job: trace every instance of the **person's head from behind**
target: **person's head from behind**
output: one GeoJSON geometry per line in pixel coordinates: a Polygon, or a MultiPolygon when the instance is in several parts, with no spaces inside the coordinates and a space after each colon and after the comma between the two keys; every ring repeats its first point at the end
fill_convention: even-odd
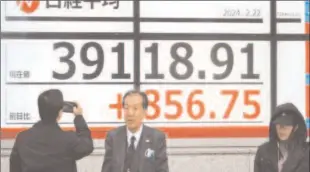
{"type": "Polygon", "coordinates": [[[277,136],[279,141],[286,141],[290,139],[293,135],[296,130],[297,130],[298,126],[296,122],[293,114],[283,113],[277,117],[274,121],[274,122],[276,128],[277,136]]]}
{"type": "Polygon", "coordinates": [[[39,114],[42,122],[45,123],[55,123],[60,120],[60,119],[62,115],[63,103],[64,105],[63,95],[61,91],[57,89],[49,89],[51,90],[47,90],[41,93],[38,98],[38,104],[39,114]]]}
{"type": "Polygon", "coordinates": [[[123,98],[123,105],[125,121],[127,126],[130,131],[135,132],[139,129],[142,124],[144,118],[147,112],[148,103],[148,99],[146,94],[137,90],[131,90],[126,93],[123,98]]]}

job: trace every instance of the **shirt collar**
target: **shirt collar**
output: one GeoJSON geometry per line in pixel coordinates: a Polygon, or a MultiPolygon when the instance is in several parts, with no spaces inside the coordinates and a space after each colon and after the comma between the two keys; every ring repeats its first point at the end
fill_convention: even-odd
{"type": "Polygon", "coordinates": [[[143,128],[143,123],[138,130],[134,133],[132,133],[127,127],[127,141],[129,146],[130,144],[130,140],[132,136],[135,136],[136,140],[135,143],[135,147],[137,147],[137,145],[141,137],[142,132],[143,128]]]}

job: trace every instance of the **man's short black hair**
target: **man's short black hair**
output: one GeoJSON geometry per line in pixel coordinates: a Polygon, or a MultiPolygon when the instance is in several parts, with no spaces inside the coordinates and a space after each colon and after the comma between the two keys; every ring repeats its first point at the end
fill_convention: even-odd
{"type": "Polygon", "coordinates": [[[52,123],[56,122],[59,112],[63,107],[64,102],[63,97],[63,95],[61,91],[57,89],[50,89],[41,93],[38,98],[38,107],[39,113],[41,120],[45,123],[52,123]]]}
{"type": "Polygon", "coordinates": [[[147,110],[148,106],[148,99],[147,95],[143,92],[136,89],[132,90],[130,90],[125,93],[123,97],[122,102],[123,108],[125,103],[125,98],[130,95],[133,94],[139,94],[142,98],[142,103],[143,109],[147,110]]]}

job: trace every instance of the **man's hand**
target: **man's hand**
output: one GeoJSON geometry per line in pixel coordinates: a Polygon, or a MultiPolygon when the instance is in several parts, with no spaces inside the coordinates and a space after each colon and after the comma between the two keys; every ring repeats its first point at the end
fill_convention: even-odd
{"type": "Polygon", "coordinates": [[[77,104],[77,107],[73,107],[73,112],[75,116],[79,115],[83,115],[83,110],[79,103],[78,102],[74,102],[77,104]]]}

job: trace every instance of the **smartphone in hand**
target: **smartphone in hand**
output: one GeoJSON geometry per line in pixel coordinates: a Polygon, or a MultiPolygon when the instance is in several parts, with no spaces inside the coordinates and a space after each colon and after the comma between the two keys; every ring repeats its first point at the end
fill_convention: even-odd
{"type": "Polygon", "coordinates": [[[77,105],[75,102],[68,101],[64,101],[63,112],[69,113],[73,113],[73,108],[78,106],[77,105]]]}

